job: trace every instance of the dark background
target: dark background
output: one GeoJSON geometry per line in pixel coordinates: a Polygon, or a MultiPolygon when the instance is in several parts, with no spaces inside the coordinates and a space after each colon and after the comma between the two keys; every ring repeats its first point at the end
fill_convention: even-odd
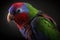
{"type": "Polygon", "coordinates": [[[7,13],[8,13],[8,9],[11,5],[12,4],[15,2],[28,2],[29,3],[39,10],[41,10],[48,14],[49,15],[54,19],[57,24],[57,27],[60,32],[59,28],[60,30],[60,14],[59,5],[60,5],[58,0],[57,1],[53,0],[52,1],[50,0],[44,0],[46,1],[42,0],[35,0],[37,1],[33,0],[28,1],[30,0],[0,0],[0,40],[4,40],[2,39],[6,40],[4,39],[9,40],[20,40],[18,39],[23,40],[23,38],[20,33],[18,29],[14,23],[12,22],[9,24],[6,19],[7,13]]]}

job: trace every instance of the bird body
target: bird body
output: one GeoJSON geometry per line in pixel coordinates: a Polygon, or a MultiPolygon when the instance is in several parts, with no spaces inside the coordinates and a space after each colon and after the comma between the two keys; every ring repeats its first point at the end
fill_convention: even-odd
{"type": "Polygon", "coordinates": [[[15,23],[17,26],[19,30],[23,36],[24,37],[28,40],[60,40],[60,36],[58,30],[56,28],[56,24],[53,19],[49,16],[45,14],[43,13],[45,12],[43,12],[39,10],[38,10],[31,5],[32,4],[21,2],[17,2],[19,3],[14,3],[9,9],[9,13],[13,15],[14,19],[12,19],[16,22],[15,23]]]}

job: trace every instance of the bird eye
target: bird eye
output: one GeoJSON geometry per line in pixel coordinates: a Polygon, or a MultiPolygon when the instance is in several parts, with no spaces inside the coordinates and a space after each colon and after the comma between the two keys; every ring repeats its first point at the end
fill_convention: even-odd
{"type": "Polygon", "coordinates": [[[16,13],[20,13],[20,9],[17,9],[16,13]]]}
{"type": "Polygon", "coordinates": [[[20,13],[20,10],[17,10],[17,13],[20,13]]]}

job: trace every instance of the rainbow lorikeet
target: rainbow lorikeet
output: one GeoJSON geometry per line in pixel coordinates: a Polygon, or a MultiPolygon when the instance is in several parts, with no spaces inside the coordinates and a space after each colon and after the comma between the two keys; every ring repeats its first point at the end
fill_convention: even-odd
{"type": "Polygon", "coordinates": [[[43,12],[39,10],[38,10],[31,5],[31,4],[23,2],[18,2],[13,4],[12,4],[8,11],[7,20],[9,22],[13,20],[17,26],[23,37],[27,40],[60,40],[60,36],[59,32],[56,27],[56,23],[54,21],[51,17],[47,15],[43,12]]]}

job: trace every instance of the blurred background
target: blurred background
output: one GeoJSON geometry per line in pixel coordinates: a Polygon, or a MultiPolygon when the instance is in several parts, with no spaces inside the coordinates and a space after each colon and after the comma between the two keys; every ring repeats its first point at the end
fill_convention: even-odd
{"type": "Polygon", "coordinates": [[[24,39],[20,33],[17,27],[13,22],[9,23],[8,23],[6,18],[7,16],[8,10],[11,5],[12,4],[16,2],[28,2],[29,3],[34,7],[39,10],[42,10],[43,11],[54,19],[57,24],[57,27],[60,32],[60,14],[59,5],[59,1],[57,0],[58,1],[52,0],[53,1],[49,0],[35,0],[37,1],[33,0],[0,0],[0,40],[24,40],[24,39]]]}

